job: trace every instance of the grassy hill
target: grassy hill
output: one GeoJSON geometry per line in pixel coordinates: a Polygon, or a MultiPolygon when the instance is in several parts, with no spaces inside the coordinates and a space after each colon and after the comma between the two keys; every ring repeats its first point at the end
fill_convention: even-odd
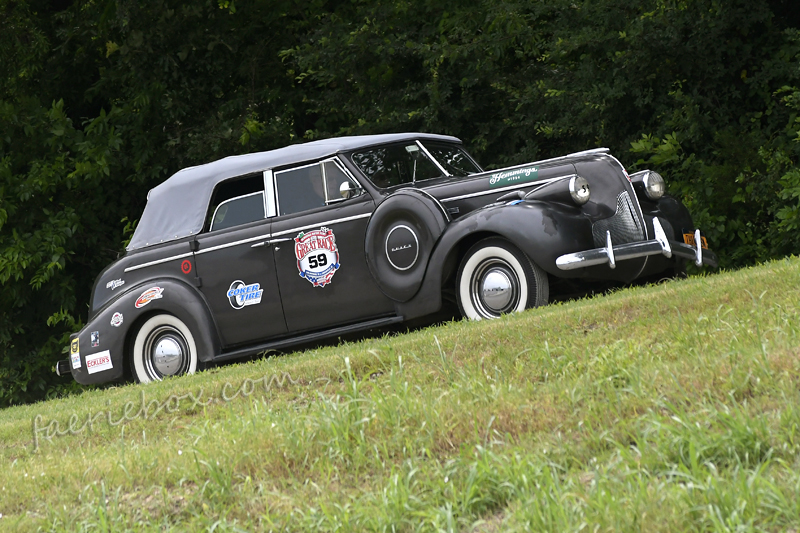
{"type": "Polygon", "coordinates": [[[800,260],[794,258],[740,271],[671,282],[533,310],[491,322],[455,322],[410,333],[223,367],[192,376],[144,386],[132,384],[0,411],[0,529],[74,531],[174,530],[467,531],[661,531],[800,530],[800,260]]]}

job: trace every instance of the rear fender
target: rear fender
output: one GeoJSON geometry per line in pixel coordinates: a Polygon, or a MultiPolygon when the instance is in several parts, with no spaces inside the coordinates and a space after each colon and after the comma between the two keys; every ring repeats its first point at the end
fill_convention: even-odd
{"type": "Polygon", "coordinates": [[[71,368],[74,379],[81,384],[100,383],[122,378],[128,344],[134,337],[142,322],[149,317],[159,313],[172,314],[184,322],[192,332],[197,346],[199,361],[209,361],[220,352],[219,335],[205,301],[195,288],[185,283],[172,279],[155,279],[131,289],[117,299],[110,302],[93,317],[80,332],[71,336],[71,368]],[[81,366],[75,369],[76,359],[81,366]]]}

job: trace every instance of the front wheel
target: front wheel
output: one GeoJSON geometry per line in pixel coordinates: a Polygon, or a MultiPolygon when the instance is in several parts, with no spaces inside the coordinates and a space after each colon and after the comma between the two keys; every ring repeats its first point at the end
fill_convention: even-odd
{"type": "Polygon", "coordinates": [[[464,317],[474,320],[498,318],[503,314],[521,311],[527,308],[546,305],[549,295],[548,275],[522,252],[505,240],[497,238],[490,238],[480,241],[470,248],[461,264],[457,280],[457,297],[461,313],[464,317]]]}
{"type": "Polygon", "coordinates": [[[187,326],[175,316],[166,314],[160,314],[152,317],[143,324],[137,333],[133,346],[132,355],[132,365],[136,379],[142,383],[161,380],[166,376],[176,376],[186,374],[193,374],[197,368],[197,348],[193,335],[187,326]]]}

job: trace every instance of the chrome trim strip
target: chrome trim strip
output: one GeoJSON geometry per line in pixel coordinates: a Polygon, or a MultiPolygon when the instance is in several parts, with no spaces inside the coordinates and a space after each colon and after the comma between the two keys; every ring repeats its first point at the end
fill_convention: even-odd
{"type": "Polygon", "coordinates": [[[610,154],[607,154],[609,158],[615,161],[619,166],[626,178],[627,185],[626,190],[629,188],[629,196],[632,195],[639,212],[639,222],[643,223],[643,232],[646,240],[650,238],[648,234],[647,227],[644,221],[644,214],[638,199],[638,197],[630,179],[630,176],[622,163],[617,158],[610,154]]]}
{"type": "Polygon", "coordinates": [[[272,237],[289,234],[303,230],[316,227],[326,226],[334,224],[346,222],[359,219],[371,217],[372,213],[363,213],[365,214],[356,215],[328,221],[324,221],[298,227],[273,233],[272,237]]]}
{"type": "Polygon", "coordinates": [[[450,202],[463,199],[496,193],[513,190],[520,189],[530,185],[542,186],[555,181],[561,180],[572,175],[567,176],[562,176],[534,182],[529,182],[525,184],[518,184],[500,188],[457,196],[441,200],[442,203],[446,202],[450,202]]]}
{"type": "Polygon", "coordinates": [[[192,256],[193,252],[187,252],[189,253],[182,254],[144,263],[137,265],[125,268],[124,271],[125,273],[137,270],[143,268],[167,262],[192,256]]]}
{"type": "Polygon", "coordinates": [[[241,244],[244,244],[262,239],[268,239],[272,236],[269,234],[264,234],[246,239],[245,239],[228,243],[222,244],[197,251],[195,254],[198,255],[209,252],[234,246],[241,244]]]}
{"type": "Polygon", "coordinates": [[[591,149],[543,160],[524,163],[522,164],[490,171],[489,172],[495,173],[535,165],[549,164],[550,163],[571,159],[578,156],[597,154],[609,154],[610,148],[601,148],[591,149]]]}
{"type": "MultiPolygon", "coordinates": [[[[427,191],[423,189],[414,188],[412,189],[430,198],[437,206],[445,217],[445,219],[448,223],[452,220],[447,210],[442,204],[440,200],[427,191]]],[[[404,190],[405,189],[399,189],[404,190]]]]}
{"type": "Polygon", "coordinates": [[[390,230],[385,240],[385,254],[387,259],[391,266],[400,271],[405,271],[411,268],[415,265],[419,255],[419,241],[416,234],[408,225],[400,224],[390,230]],[[403,228],[410,232],[415,239],[416,249],[415,257],[409,266],[405,267],[398,267],[391,259],[388,245],[388,241],[392,233],[396,230],[402,228],[403,228]]]}
{"type": "MultiPolygon", "coordinates": [[[[265,234],[229,243],[222,244],[197,251],[197,255],[229,247],[247,243],[263,239],[268,240],[278,236],[293,233],[301,230],[320,226],[324,226],[363,218],[370,217],[372,213],[364,213],[364,214],[321,222],[278,232],[270,234],[265,234]]],[[[269,242],[278,242],[272,240],[269,242]]]]}

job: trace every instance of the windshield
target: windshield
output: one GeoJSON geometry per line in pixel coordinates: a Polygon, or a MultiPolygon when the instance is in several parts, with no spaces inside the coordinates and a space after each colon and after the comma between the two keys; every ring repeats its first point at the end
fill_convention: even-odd
{"type": "Polygon", "coordinates": [[[441,176],[442,174],[438,167],[426,156],[415,142],[400,144],[386,145],[354,153],[351,157],[356,166],[378,187],[385,188],[397,185],[408,184],[441,176]]]}
{"type": "Polygon", "coordinates": [[[421,143],[437,161],[450,175],[458,177],[464,177],[473,174],[482,172],[482,170],[460,146],[451,144],[425,141],[421,143]]]}
{"type": "Polygon", "coordinates": [[[430,142],[425,141],[420,147],[420,142],[411,142],[400,144],[385,145],[354,153],[350,156],[353,162],[377,187],[385,188],[444,176],[441,167],[451,176],[462,177],[482,171],[460,146],[453,144],[430,142]],[[438,165],[431,160],[428,154],[434,157],[438,165]]]}

